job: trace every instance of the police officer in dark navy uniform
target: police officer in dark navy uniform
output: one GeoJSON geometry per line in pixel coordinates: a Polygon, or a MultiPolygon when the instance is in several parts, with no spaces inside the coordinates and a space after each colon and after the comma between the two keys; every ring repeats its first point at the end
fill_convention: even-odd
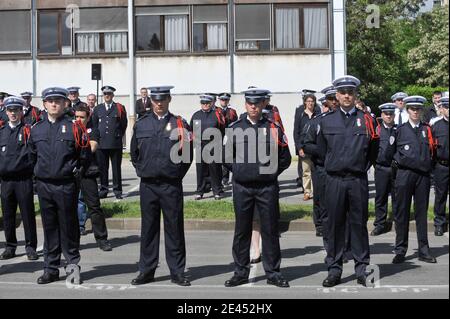
{"type": "Polygon", "coordinates": [[[94,110],[92,118],[93,129],[98,130],[100,135],[98,151],[96,153],[97,158],[100,170],[100,178],[101,182],[100,191],[100,198],[106,198],[108,193],[108,181],[109,161],[111,160],[113,179],[113,190],[117,199],[122,199],[122,185],[121,168],[122,160],[123,140],[128,124],[127,114],[124,106],[113,101],[114,93],[116,89],[110,86],[104,86],[102,89],[105,103],[98,105],[94,110]]]}
{"type": "Polygon", "coordinates": [[[357,88],[360,84],[359,80],[352,76],[345,76],[335,80],[333,84],[337,90],[336,97],[341,107],[334,112],[330,112],[321,119],[318,140],[324,145],[318,146],[324,148],[326,155],[324,165],[327,174],[326,181],[326,195],[325,203],[328,216],[328,247],[327,256],[328,276],[323,283],[323,287],[332,287],[338,285],[341,280],[346,237],[345,232],[347,219],[350,220],[351,251],[355,261],[355,270],[358,284],[365,285],[367,280],[366,269],[370,261],[369,243],[367,226],[368,216],[368,199],[369,195],[367,171],[376,158],[377,146],[376,124],[373,118],[355,107],[357,88]]]}
{"type": "Polygon", "coordinates": [[[411,96],[404,99],[409,116],[409,121],[398,127],[396,139],[392,145],[395,149],[394,164],[397,169],[395,181],[395,187],[397,206],[394,217],[396,234],[395,247],[394,251],[395,256],[392,262],[396,264],[404,262],[408,247],[409,228],[412,198],[414,197],[415,209],[415,216],[419,250],[419,260],[429,263],[436,263],[436,259],[431,255],[428,241],[427,226],[427,214],[429,202],[430,186],[430,175],[432,168],[432,155],[434,152],[434,144],[431,127],[420,121],[426,99],[420,96],[411,96]]]}
{"type": "Polygon", "coordinates": [[[377,236],[390,231],[392,225],[388,220],[388,202],[389,194],[391,194],[392,201],[393,213],[395,215],[396,204],[394,186],[394,179],[392,167],[392,158],[393,154],[388,153],[391,149],[389,146],[392,141],[394,141],[397,127],[394,121],[395,115],[395,111],[397,106],[393,103],[386,103],[378,107],[380,108],[382,118],[381,123],[378,127],[380,139],[379,142],[379,149],[375,167],[375,187],[376,191],[375,202],[375,218],[374,225],[375,227],[371,233],[372,236],[377,236]]]}
{"type": "Polygon", "coordinates": [[[443,118],[432,124],[432,133],[436,141],[437,150],[436,151],[435,165],[433,171],[435,186],[435,200],[434,209],[435,217],[434,221],[435,227],[435,236],[442,236],[448,229],[448,221],[446,215],[446,204],[448,199],[449,189],[449,99],[447,95],[441,98],[440,112],[443,118]]]}
{"type": "Polygon", "coordinates": [[[215,140],[215,137],[208,139],[204,136],[205,131],[209,129],[219,129],[222,135],[225,125],[225,120],[220,108],[213,110],[212,105],[215,98],[209,94],[200,96],[201,109],[193,114],[190,123],[190,125],[193,130],[194,136],[196,137],[194,143],[197,154],[197,162],[196,166],[197,176],[197,187],[195,200],[201,200],[208,191],[211,186],[215,200],[222,200],[221,169],[221,158],[220,154],[213,154],[212,159],[214,159],[214,156],[219,156],[219,161],[205,161],[202,155],[206,146],[213,147],[211,146],[215,143],[221,151],[222,144],[222,140],[215,140]],[[202,137],[200,141],[200,136],[202,137]]]}
{"type": "Polygon", "coordinates": [[[280,271],[281,257],[279,238],[279,213],[278,209],[279,201],[279,195],[278,176],[291,164],[291,157],[286,137],[278,124],[263,115],[264,102],[267,95],[267,90],[251,89],[244,92],[246,101],[247,117],[239,120],[229,127],[224,141],[224,155],[225,163],[233,174],[233,201],[236,218],[235,234],[233,244],[233,255],[235,267],[234,277],[224,283],[226,287],[233,287],[248,283],[250,268],[250,251],[253,216],[255,211],[259,212],[261,224],[263,265],[267,276],[267,283],[279,287],[286,288],[290,285],[282,276],[280,271]],[[264,154],[271,154],[269,158],[261,158],[261,148],[265,148],[264,154]],[[253,131],[250,135],[239,133],[246,130],[253,131]],[[256,150],[256,154],[248,154],[256,150]],[[256,162],[251,159],[255,158],[256,162]],[[252,147],[252,143],[256,148],[252,147]]]}
{"type": "MultiPolygon", "coordinates": [[[[219,96],[220,105],[225,121],[225,127],[227,127],[232,123],[238,120],[238,116],[236,110],[230,106],[230,104],[231,94],[227,93],[220,93],[219,96]]],[[[229,185],[230,181],[230,173],[228,169],[224,166],[222,166],[222,183],[224,186],[229,185]]]]}
{"type": "Polygon", "coordinates": [[[10,97],[5,100],[5,107],[9,120],[0,131],[0,167],[1,189],[1,200],[6,241],[6,249],[0,256],[0,260],[4,260],[13,258],[17,247],[16,228],[16,216],[17,206],[19,206],[25,231],[25,247],[28,260],[37,260],[38,256],[36,252],[37,242],[35,211],[34,205],[32,176],[33,172],[33,164],[30,160],[28,142],[31,127],[23,123],[23,111],[26,101],[17,97],[10,97]]]}
{"type": "Polygon", "coordinates": [[[136,122],[131,143],[131,160],[141,181],[140,188],[141,211],[142,215],[141,242],[139,269],[139,274],[131,283],[135,285],[141,285],[154,281],[155,271],[159,263],[160,224],[161,210],[164,218],[164,226],[167,263],[169,267],[172,282],[182,286],[190,286],[190,282],[184,275],[186,256],[183,213],[183,190],[182,181],[192,163],[192,139],[190,129],[185,120],[169,112],[169,105],[171,101],[170,91],[174,86],[161,86],[157,87],[150,87],[153,111],[144,115],[136,122]]]}
{"type": "Polygon", "coordinates": [[[9,94],[4,92],[0,92],[0,127],[1,127],[6,123],[8,122],[8,117],[6,113],[6,110],[4,106],[4,99],[5,99],[10,96],[9,94]]]}
{"type": "Polygon", "coordinates": [[[26,105],[23,109],[24,117],[24,123],[26,124],[33,125],[39,121],[41,120],[41,113],[40,109],[32,105],[31,106],[31,102],[33,94],[30,92],[23,92],[22,94],[21,92],[21,97],[26,101],[26,105]]]}
{"type": "Polygon", "coordinates": [[[98,131],[92,129],[89,125],[89,118],[90,111],[89,107],[82,104],[79,104],[74,107],[75,116],[75,120],[80,122],[87,127],[87,133],[90,139],[90,145],[91,151],[87,167],[80,175],[79,183],[83,199],[88,209],[89,217],[91,220],[93,233],[100,249],[104,251],[111,251],[112,249],[110,242],[108,240],[108,234],[106,224],[104,211],[102,210],[98,191],[97,177],[99,176],[99,170],[95,156],[98,146],[98,131]]]}
{"type": "MultiPolygon", "coordinates": [[[[323,114],[325,114],[332,110],[331,105],[326,102],[322,111],[308,123],[303,134],[303,147],[304,153],[310,156],[314,164],[314,168],[312,175],[315,195],[313,199],[314,203],[314,219],[316,226],[316,235],[319,237],[323,237],[325,247],[327,247],[326,225],[327,219],[325,204],[325,196],[326,174],[324,167],[325,153],[324,149],[318,149],[318,145],[323,146],[323,143],[317,143],[318,130],[323,114]]],[[[331,98],[335,99],[336,91],[333,86],[325,88],[322,92],[325,100],[331,98]]]]}
{"type": "Polygon", "coordinates": [[[35,163],[34,172],[41,211],[44,231],[44,273],[38,280],[38,284],[47,284],[59,280],[59,272],[61,253],[63,253],[68,266],[67,271],[71,270],[79,272],[78,264],[80,260],[79,245],[80,238],[77,211],[78,189],[76,179],[83,167],[90,151],[89,146],[83,136],[83,128],[81,123],[76,124],[64,114],[65,108],[69,102],[67,89],[52,87],[43,91],[42,95],[48,115],[46,119],[39,122],[32,127],[29,142],[32,162],[35,163]]]}

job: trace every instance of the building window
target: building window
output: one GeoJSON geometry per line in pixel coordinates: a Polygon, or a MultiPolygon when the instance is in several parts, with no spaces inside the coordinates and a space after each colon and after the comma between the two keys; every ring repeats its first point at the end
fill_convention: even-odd
{"type": "Polygon", "coordinates": [[[239,51],[270,51],[271,35],[271,9],[270,5],[262,4],[247,4],[243,5],[235,5],[235,29],[236,49],[239,51]]]}
{"type": "Polygon", "coordinates": [[[61,55],[72,55],[72,27],[69,13],[62,11],[41,11],[39,14],[38,48],[39,54],[61,55]]]}
{"type": "Polygon", "coordinates": [[[275,50],[316,49],[328,49],[328,11],[327,7],[310,7],[306,6],[275,6],[275,50]]]}
{"type": "Polygon", "coordinates": [[[80,9],[80,21],[79,28],[74,28],[74,32],[76,41],[76,52],[82,54],[105,53],[123,53],[128,51],[127,12],[126,8],[104,8],[100,9],[80,9]]]}
{"type": "Polygon", "coordinates": [[[93,8],[91,9],[80,9],[79,14],[79,20],[73,18],[71,12],[59,11],[48,11],[44,10],[39,12],[38,26],[38,52],[42,55],[60,55],[87,54],[95,54],[104,53],[108,54],[119,53],[124,53],[128,51],[128,41],[127,8],[93,8]]]}
{"type": "Polygon", "coordinates": [[[0,11],[0,54],[31,54],[31,15],[30,11],[0,11]],[[7,30],[14,30],[8,32],[7,30]]]}
{"type": "Polygon", "coordinates": [[[228,37],[227,28],[228,22],[227,5],[220,5],[208,6],[193,6],[193,48],[194,52],[217,51],[226,51],[228,48],[228,37]]]}
{"type": "Polygon", "coordinates": [[[155,52],[159,51],[176,52],[185,52],[189,51],[189,7],[185,6],[174,6],[172,7],[147,7],[137,8],[136,13],[136,51],[141,52],[155,52]]]}

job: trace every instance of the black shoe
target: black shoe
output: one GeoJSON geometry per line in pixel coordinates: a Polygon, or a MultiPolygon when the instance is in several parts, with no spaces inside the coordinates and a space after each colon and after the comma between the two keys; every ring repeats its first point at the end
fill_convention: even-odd
{"type": "Polygon", "coordinates": [[[290,286],[288,281],[281,276],[276,276],[276,277],[269,279],[267,279],[267,284],[277,286],[275,287],[284,288],[289,288],[290,286]]]}
{"type": "Polygon", "coordinates": [[[231,279],[226,281],[225,283],[225,287],[234,287],[246,284],[249,282],[248,278],[238,276],[234,275],[231,279]]]}
{"type": "Polygon", "coordinates": [[[340,284],[341,282],[341,278],[336,276],[331,275],[327,275],[329,276],[323,281],[323,287],[333,287],[340,284]]]}
{"type": "Polygon", "coordinates": [[[403,263],[406,259],[404,255],[400,254],[398,254],[393,258],[392,263],[395,264],[399,264],[403,263]]]}
{"type": "Polygon", "coordinates": [[[148,274],[141,273],[134,279],[131,282],[132,285],[142,285],[154,282],[154,273],[152,272],[150,273],[146,273],[148,274]]]}
{"type": "Polygon", "coordinates": [[[423,255],[419,256],[418,260],[428,263],[437,263],[437,262],[436,258],[428,254],[429,255],[423,255]]]}
{"type": "Polygon", "coordinates": [[[27,259],[30,261],[38,260],[38,255],[35,250],[31,250],[27,252],[27,259]]]}
{"type": "Polygon", "coordinates": [[[319,229],[316,229],[316,237],[323,237],[323,231],[319,229]]]}
{"type": "Polygon", "coordinates": [[[5,249],[3,253],[0,256],[0,260],[8,260],[13,258],[16,257],[15,250],[9,249],[5,249]]]}
{"type": "Polygon", "coordinates": [[[115,196],[117,200],[122,200],[123,199],[123,195],[121,194],[116,194],[115,196]]]}
{"type": "Polygon", "coordinates": [[[100,199],[104,199],[107,198],[108,194],[108,191],[99,191],[99,197],[100,199]]]}
{"type": "Polygon", "coordinates": [[[379,226],[374,228],[370,235],[373,236],[378,236],[385,233],[386,231],[385,227],[381,226],[379,226]]]}
{"type": "Polygon", "coordinates": [[[224,198],[220,195],[214,195],[214,199],[217,200],[221,200],[224,198]]]}
{"type": "Polygon", "coordinates": [[[84,229],[80,229],[80,236],[84,236],[88,235],[88,232],[84,229]]]}
{"type": "Polygon", "coordinates": [[[262,256],[260,255],[259,257],[251,260],[250,263],[253,264],[257,264],[261,262],[262,260],[262,256]]]}
{"type": "MultiPolygon", "coordinates": [[[[367,277],[366,275],[362,275],[362,276],[357,277],[357,284],[361,285],[365,287],[367,287],[367,277]]],[[[373,281],[372,282],[373,284],[373,281]]]]}
{"type": "Polygon", "coordinates": [[[40,277],[38,278],[37,283],[41,285],[44,284],[48,284],[53,282],[58,281],[60,280],[59,275],[60,274],[51,274],[47,272],[43,272],[45,273],[40,277]]]}
{"type": "Polygon", "coordinates": [[[195,197],[195,200],[198,201],[203,199],[203,195],[199,194],[198,193],[195,197]]]}
{"type": "Polygon", "coordinates": [[[103,251],[112,251],[112,247],[109,241],[107,240],[98,240],[98,245],[100,250],[101,249],[103,251]]]}
{"type": "Polygon", "coordinates": [[[184,275],[180,274],[171,277],[171,282],[183,287],[187,287],[192,285],[191,284],[190,282],[184,275]]]}
{"type": "Polygon", "coordinates": [[[435,227],[435,236],[442,236],[444,235],[444,231],[443,227],[439,226],[435,227]]]}

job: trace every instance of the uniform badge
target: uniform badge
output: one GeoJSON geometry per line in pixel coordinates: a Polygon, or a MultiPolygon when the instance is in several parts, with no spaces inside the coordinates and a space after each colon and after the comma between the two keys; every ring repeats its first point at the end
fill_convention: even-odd
{"type": "Polygon", "coordinates": [[[410,148],[409,145],[407,145],[403,148],[407,151],[409,151],[410,148]]]}
{"type": "Polygon", "coordinates": [[[66,133],[67,131],[67,129],[66,125],[63,125],[62,128],[62,133],[66,133]]]}
{"type": "Polygon", "coordinates": [[[169,122],[166,128],[167,131],[171,131],[172,130],[171,123],[169,122]]]}
{"type": "Polygon", "coordinates": [[[357,121],[357,126],[360,127],[361,127],[362,123],[361,124],[361,119],[358,118],[357,121]]]}
{"type": "Polygon", "coordinates": [[[422,131],[422,134],[424,138],[426,138],[426,134],[425,131],[422,131]]]}
{"type": "Polygon", "coordinates": [[[6,146],[3,146],[2,148],[2,152],[5,152],[6,150],[6,146]]]}
{"type": "Polygon", "coordinates": [[[19,134],[18,137],[19,142],[22,142],[22,134],[19,134]]]}
{"type": "Polygon", "coordinates": [[[392,136],[390,138],[390,145],[393,145],[395,142],[395,138],[396,137],[392,136]]]}
{"type": "Polygon", "coordinates": [[[103,122],[102,121],[102,119],[99,119],[99,123],[103,122]]]}
{"type": "Polygon", "coordinates": [[[90,134],[92,133],[92,129],[90,127],[88,130],[87,128],[87,133],[90,134]]]}

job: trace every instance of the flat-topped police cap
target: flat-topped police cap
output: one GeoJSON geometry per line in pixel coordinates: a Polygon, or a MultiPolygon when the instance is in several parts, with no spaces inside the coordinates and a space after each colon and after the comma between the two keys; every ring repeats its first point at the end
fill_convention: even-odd
{"type": "Polygon", "coordinates": [[[117,90],[114,87],[110,86],[103,86],[101,89],[101,90],[103,93],[104,94],[110,94],[115,92],[117,90]]]}
{"type": "Polygon", "coordinates": [[[404,100],[403,100],[407,108],[410,107],[423,107],[425,102],[427,101],[426,98],[425,98],[421,96],[411,96],[404,98],[404,100]]]}
{"type": "Polygon", "coordinates": [[[391,98],[392,101],[403,100],[408,97],[408,94],[407,94],[403,92],[398,92],[394,94],[391,98]]]}
{"type": "Polygon", "coordinates": [[[379,109],[383,112],[395,112],[395,111],[397,107],[395,104],[391,103],[385,103],[381,105],[380,104],[379,109]]]}
{"type": "Polygon", "coordinates": [[[318,99],[318,101],[319,103],[324,104],[326,101],[326,96],[324,96],[318,99]]]}
{"type": "Polygon", "coordinates": [[[242,92],[245,96],[246,101],[252,103],[258,103],[264,101],[270,93],[270,91],[266,89],[255,88],[251,88],[242,92]]]}
{"type": "Polygon", "coordinates": [[[215,99],[220,95],[216,93],[207,92],[207,93],[204,94],[207,95],[211,96],[215,99]]]}
{"type": "Polygon", "coordinates": [[[5,92],[0,92],[0,99],[2,99],[2,100],[10,96],[11,95],[5,92]]]}
{"type": "Polygon", "coordinates": [[[68,91],[64,88],[56,87],[52,87],[45,89],[42,93],[42,99],[45,101],[52,98],[60,98],[67,99],[68,95],[68,91]]]}
{"type": "Polygon", "coordinates": [[[71,87],[67,88],[68,92],[71,93],[79,93],[79,90],[82,88],[78,87],[74,86],[75,87],[71,87]]]}
{"type": "Polygon", "coordinates": [[[315,95],[313,94],[317,93],[317,91],[309,89],[304,89],[301,91],[302,95],[315,95]]]}
{"type": "Polygon", "coordinates": [[[350,75],[347,75],[340,78],[335,79],[332,84],[338,91],[341,89],[357,89],[360,85],[361,84],[360,80],[355,77],[350,75]]]}
{"type": "Polygon", "coordinates": [[[17,108],[21,109],[26,105],[26,101],[23,99],[19,97],[14,96],[10,96],[4,100],[4,105],[6,109],[17,109],[17,108]]]}
{"type": "Polygon", "coordinates": [[[165,85],[161,86],[155,86],[147,88],[150,90],[150,95],[153,100],[163,100],[167,98],[167,97],[171,95],[171,92],[170,92],[174,87],[175,86],[170,86],[165,85]]]}
{"type": "Polygon", "coordinates": [[[20,96],[23,98],[30,98],[34,95],[33,94],[32,92],[22,92],[24,93],[20,93],[20,96]]]}
{"type": "Polygon", "coordinates": [[[449,97],[442,97],[440,101],[441,105],[441,107],[448,108],[449,108],[449,97]]]}
{"type": "Polygon", "coordinates": [[[326,99],[328,97],[335,97],[336,93],[337,92],[335,87],[333,86],[329,86],[325,88],[320,92],[325,95],[326,99]]]}
{"type": "Polygon", "coordinates": [[[227,93],[220,93],[219,95],[219,99],[222,100],[230,100],[231,98],[231,94],[227,93]]]}
{"type": "Polygon", "coordinates": [[[205,94],[200,96],[200,102],[203,104],[208,104],[213,102],[215,98],[212,96],[208,94],[205,94]]]}

